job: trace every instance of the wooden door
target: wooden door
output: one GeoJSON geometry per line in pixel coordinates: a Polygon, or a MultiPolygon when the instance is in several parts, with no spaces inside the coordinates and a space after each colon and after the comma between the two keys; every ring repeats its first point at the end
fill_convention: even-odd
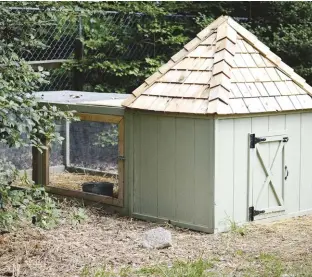
{"type": "Polygon", "coordinates": [[[285,153],[288,136],[285,134],[269,134],[263,135],[259,134],[250,134],[249,147],[250,147],[249,166],[249,220],[252,221],[256,219],[260,219],[273,216],[277,213],[281,213],[285,211],[284,204],[284,196],[285,186],[289,172],[285,159],[285,153]]]}

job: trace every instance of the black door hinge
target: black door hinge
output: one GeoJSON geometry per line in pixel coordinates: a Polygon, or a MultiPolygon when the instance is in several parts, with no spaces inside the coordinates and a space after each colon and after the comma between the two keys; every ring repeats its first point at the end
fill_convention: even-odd
{"type": "Polygon", "coordinates": [[[249,221],[254,221],[254,217],[260,214],[262,214],[266,212],[263,210],[256,210],[255,211],[254,206],[250,206],[252,207],[249,207],[249,221]]]}
{"type": "Polygon", "coordinates": [[[125,157],[123,156],[118,156],[118,160],[125,160],[125,157]]]}
{"type": "Polygon", "coordinates": [[[260,137],[256,137],[255,134],[250,134],[250,148],[255,148],[255,145],[260,142],[266,141],[266,138],[260,137]]]}

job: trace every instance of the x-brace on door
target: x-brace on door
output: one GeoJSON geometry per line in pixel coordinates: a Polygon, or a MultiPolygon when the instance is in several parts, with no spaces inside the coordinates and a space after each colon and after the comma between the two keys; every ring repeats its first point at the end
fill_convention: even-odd
{"type": "Polygon", "coordinates": [[[256,134],[250,134],[249,145],[250,149],[249,162],[249,219],[250,221],[271,216],[275,213],[282,212],[284,211],[284,190],[289,172],[285,159],[285,151],[288,138],[287,134],[273,135],[268,134],[263,136],[256,134]]]}

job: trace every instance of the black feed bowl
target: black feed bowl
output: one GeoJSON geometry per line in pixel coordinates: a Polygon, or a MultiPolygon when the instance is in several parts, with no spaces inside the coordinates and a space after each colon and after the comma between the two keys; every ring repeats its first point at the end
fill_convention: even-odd
{"type": "Polygon", "coordinates": [[[114,184],[109,182],[88,182],[82,184],[82,190],[85,192],[102,195],[113,197],[113,190],[114,184]]]}

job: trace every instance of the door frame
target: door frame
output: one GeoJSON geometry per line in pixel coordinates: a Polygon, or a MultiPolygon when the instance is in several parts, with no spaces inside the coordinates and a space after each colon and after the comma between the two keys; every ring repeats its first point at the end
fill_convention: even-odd
{"type": "MultiPolygon", "coordinates": [[[[119,115],[97,114],[91,113],[74,113],[82,121],[87,121],[108,123],[117,124],[118,126],[118,198],[115,198],[103,195],[99,195],[76,190],[72,190],[63,188],[55,187],[49,185],[49,148],[45,149],[42,154],[37,150],[33,152],[33,179],[35,178],[39,179],[38,174],[42,171],[43,173],[38,183],[43,185],[48,192],[64,196],[73,197],[115,206],[122,207],[124,206],[124,179],[125,159],[124,155],[125,151],[125,132],[124,115],[119,115]]],[[[69,166],[69,122],[66,122],[66,134],[65,164],[65,168],[69,166]]]]}

